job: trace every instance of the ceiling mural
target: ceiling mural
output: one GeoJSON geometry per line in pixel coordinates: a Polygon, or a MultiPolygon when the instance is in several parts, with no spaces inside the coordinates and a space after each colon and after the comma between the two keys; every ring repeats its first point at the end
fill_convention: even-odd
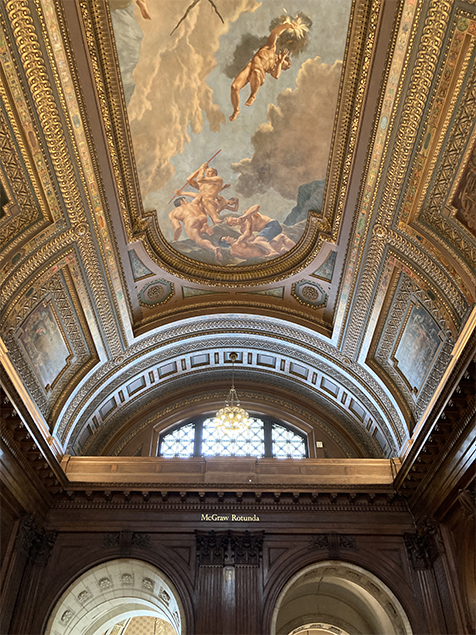
{"type": "Polygon", "coordinates": [[[77,0],[4,0],[0,5],[0,284],[0,354],[23,392],[61,454],[149,452],[155,434],[190,417],[191,411],[212,412],[229,386],[231,350],[238,352],[237,375],[247,408],[268,415],[281,410],[291,423],[323,436],[326,456],[397,457],[411,441],[475,322],[476,202],[476,3],[463,0],[371,0],[77,0]]]}
{"type": "Polygon", "coordinates": [[[201,262],[226,266],[257,264],[280,256],[294,247],[304,233],[309,209],[321,212],[351,5],[350,0],[290,0],[286,2],[246,0],[194,0],[152,0],[137,2],[109,0],[110,9],[140,186],[145,212],[156,210],[160,229],[166,240],[180,253],[201,262]]]}

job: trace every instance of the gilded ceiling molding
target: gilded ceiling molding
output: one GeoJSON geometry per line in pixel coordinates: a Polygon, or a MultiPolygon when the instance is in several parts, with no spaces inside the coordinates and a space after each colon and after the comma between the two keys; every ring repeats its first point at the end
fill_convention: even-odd
{"type": "MultiPolygon", "coordinates": [[[[5,0],[4,5],[10,20],[18,50],[47,144],[49,153],[57,176],[64,202],[68,211],[70,222],[75,225],[87,222],[82,201],[59,114],[56,105],[48,74],[39,43],[31,13],[31,4],[26,0],[5,0]]],[[[122,343],[116,328],[116,323],[104,285],[98,274],[99,266],[93,250],[86,250],[82,255],[97,307],[101,315],[103,326],[107,336],[109,346],[115,355],[122,350],[122,343]]]]}
{"type": "Polygon", "coordinates": [[[276,283],[297,273],[311,264],[325,242],[332,242],[330,234],[330,226],[327,220],[319,217],[318,213],[309,211],[306,227],[302,236],[297,245],[284,255],[274,258],[258,267],[254,265],[226,267],[215,265],[206,264],[185,256],[170,246],[163,236],[155,216],[149,220],[146,231],[134,239],[141,238],[150,257],[168,272],[194,283],[225,287],[249,287],[253,285],[259,285],[276,283]],[[159,262],[156,254],[160,254],[159,262]]]}
{"type": "MultiPolygon", "coordinates": [[[[174,396],[180,388],[188,388],[196,378],[199,384],[214,384],[223,379],[219,369],[215,366],[207,369],[207,380],[202,380],[203,368],[182,373],[179,377],[170,377],[153,384],[125,403],[118,403],[113,412],[101,426],[101,430],[111,438],[119,428],[131,419],[130,409],[133,408],[133,416],[150,407],[156,390],[160,393],[159,399],[171,392],[174,396]]],[[[253,384],[270,385],[259,376],[273,376],[273,385],[280,385],[285,392],[316,400],[339,421],[347,420],[355,434],[360,435],[364,447],[369,434],[363,428],[364,422],[356,418],[351,409],[343,407],[340,399],[332,398],[316,385],[285,372],[274,371],[253,365],[247,365],[244,370],[253,377],[253,384]],[[292,385],[292,391],[289,386],[290,381],[292,385]]],[[[311,369],[335,380],[347,395],[363,404],[375,424],[381,431],[389,447],[396,452],[394,440],[388,433],[385,420],[367,397],[352,381],[324,364],[316,364],[310,356],[296,356],[284,346],[278,351],[291,363],[297,359],[307,364],[311,369]]],[[[119,387],[125,392],[127,382],[137,378],[138,368],[133,368],[108,384],[100,394],[93,400],[77,422],[75,431],[68,440],[68,448],[72,450],[83,429],[101,404],[106,402],[119,387]]],[[[233,342],[236,349],[255,350],[255,346],[251,348],[249,340],[233,342]]],[[[177,361],[180,356],[187,355],[200,349],[190,345],[178,354],[177,361]]],[[[263,341],[261,350],[276,354],[276,349],[263,341]]],[[[225,348],[229,339],[215,341],[214,348],[225,348]]],[[[154,364],[143,365],[142,372],[146,372],[154,365],[154,364]]],[[[174,351],[170,351],[167,360],[173,360],[174,351]]],[[[226,392],[222,392],[221,401],[226,397],[226,392]]],[[[263,400],[269,399],[263,394],[263,400]]],[[[201,350],[211,350],[204,347],[201,350]]]]}
{"type": "Polygon", "coordinates": [[[31,12],[31,3],[26,0],[4,0],[4,6],[9,18],[15,41],[20,58],[35,105],[36,110],[61,189],[61,193],[69,212],[71,222],[76,223],[82,220],[82,204],[67,146],[60,117],[57,109],[46,66],[42,53],[31,12]]]}
{"type": "Polygon", "coordinates": [[[38,274],[39,269],[44,273],[44,267],[50,265],[52,260],[58,257],[58,253],[65,251],[70,246],[76,242],[78,237],[75,228],[69,228],[69,229],[52,238],[33,253],[14,274],[10,276],[2,287],[2,292],[0,300],[0,309],[6,310],[10,303],[15,302],[15,296],[22,287],[32,275],[38,274]]]}
{"type": "Polygon", "coordinates": [[[11,188],[10,197],[11,205],[18,208],[17,214],[9,214],[0,221],[0,244],[2,251],[2,262],[24,239],[26,230],[29,234],[39,231],[48,224],[48,219],[41,214],[41,209],[32,196],[26,183],[19,161],[17,151],[13,144],[1,110],[0,111],[0,159],[7,178],[6,192],[11,188]]]}
{"type": "Polygon", "coordinates": [[[89,221],[94,227],[104,265],[104,270],[111,292],[109,300],[113,303],[118,317],[116,321],[122,348],[133,338],[131,323],[132,308],[130,303],[115,236],[104,190],[101,176],[86,112],[83,105],[79,81],[63,16],[61,4],[54,0],[35,0],[44,35],[44,41],[49,57],[50,65],[54,74],[58,95],[64,112],[70,138],[79,171],[82,188],[88,202],[89,214],[89,221]]]}
{"type": "MultiPolygon", "coordinates": [[[[26,97],[24,87],[20,77],[21,73],[11,52],[11,41],[6,32],[6,27],[3,17],[0,12],[0,66],[1,70],[0,93],[7,122],[2,122],[7,138],[11,133],[13,137],[6,142],[9,147],[15,146],[15,156],[2,156],[2,160],[13,185],[21,216],[28,210],[32,214],[27,225],[31,223],[41,209],[44,225],[52,221],[56,224],[48,228],[47,233],[52,234],[64,227],[64,217],[60,202],[44,152],[29,102],[26,97]],[[20,177],[26,167],[34,195],[22,196],[25,184],[20,177]],[[25,165],[20,168],[19,156],[25,165]],[[13,166],[18,169],[9,170],[13,166]],[[35,210],[30,209],[33,204],[35,210]]],[[[25,241],[25,235],[19,236],[21,227],[9,246],[11,250],[21,240],[25,241]]],[[[33,225],[33,227],[24,227],[28,235],[34,234],[40,227],[33,225]]]]}
{"type": "Polygon", "coordinates": [[[436,71],[447,28],[453,8],[453,0],[431,0],[427,12],[416,60],[412,70],[410,84],[406,93],[403,109],[395,139],[392,145],[391,161],[388,169],[384,187],[379,205],[377,221],[384,226],[388,225],[393,219],[415,143],[436,71]]]}
{"type": "Polygon", "coordinates": [[[13,364],[31,396],[52,429],[56,418],[68,395],[78,381],[87,374],[98,361],[92,339],[68,269],[69,260],[75,257],[71,254],[69,258],[64,256],[57,262],[57,266],[52,268],[39,280],[38,288],[31,287],[28,291],[18,298],[14,310],[10,310],[2,325],[2,329],[5,334],[4,341],[13,364]],[[19,344],[18,332],[37,306],[54,301],[54,310],[59,312],[59,320],[55,320],[70,353],[68,362],[50,387],[42,387],[19,344]]]}
{"type": "MultiPolygon", "coordinates": [[[[154,392],[159,391],[161,398],[174,399],[178,390],[187,389],[192,385],[191,380],[197,379],[197,385],[214,385],[223,379],[218,368],[213,367],[211,376],[208,369],[208,379],[203,380],[203,370],[175,378],[164,379],[158,384],[153,384],[125,403],[117,403],[113,412],[101,426],[99,431],[84,445],[83,452],[102,453],[101,447],[108,443],[122,426],[142,412],[149,410],[154,399],[154,392]]],[[[349,427],[349,433],[356,435],[359,439],[360,444],[372,454],[380,447],[365,429],[363,421],[358,420],[350,409],[346,409],[337,398],[333,400],[321,389],[307,383],[299,383],[296,378],[291,378],[292,390],[289,385],[289,375],[274,372],[273,377],[273,386],[280,385],[284,394],[291,393],[300,403],[304,398],[317,403],[333,416],[340,423],[346,421],[349,427]]],[[[343,392],[365,404],[372,420],[381,431],[386,442],[393,452],[397,452],[394,441],[386,431],[386,423],[372,404],[359,389],[340,375],[332,374],[331,369],[324,367],[320,372],[332,377],[344,387],[343,392]]],[[[68,451],[73,452],[78,439],[98,407],[120,387],[125,391],[125,385],[122,380],[111,393],[105,391],[94,400],[78,422],[74,432],[67,441],[68,451]]],[[[245,369],[252,377],[253,385],[263,385],[266,389],[269,384],[260,378],[265,369],[249,366],[245,369]]],[[[273,403],[274,396],[263,395],[258,402],[273,403]]],[[[219,401],[223,402],[226,396],[225,389],[220,395],[219,401]]],[[[136,378],[138,373],[133,373],[126,381],[136,378]]],[[[246,391],[240,390],[240,396],[246,395],[246,391]]],[[[196,403],[201,401],[199,396],[196,403]]]]}
{"type": "Polygon", "coordinates": [[[375,0],[371,3],[359,2],[353,5],[350,20],[353,28],[348,37],[344,62],[344,72],[342,76],[337,105],[338,118],[335,123],[331,145],[334,150],[328,165],[326,177],[326,190],[324,200],[325,217],[332,221],[332,243],[337,241],[347,194],[347,188],[357,140],[359,127],[371,64],[377,28],[382,7],[382,0],[375,0]],[[357,55],[351,54],[356,43],[361,54],[357,55]],[[364,46],[360,45],[363,40],[364,46]]]}
{"type": "MultiPolygon", "coordinates": [[[[409,181],[400,213],[400,220],[410,225],[421,212],[421,206],[425,199],[437,165],[441,158],[443,145],[448,132],[453,136],[455,132],[454,127],[454,118],[461,119],[461,91],[474,55],[474,49],[476,30],[476,22],[467,18],[476,16],[458,10],[451,26],[452,31],[444,57],[444,63],[440,66],[439,73],[429,100],[431,105],[420,133],[418,151],[412,166],[412,177],[409,181]]],[[[471,77],[468,82],[471,86],[471,77]]]]}
{"type": "MultiPolygon", "coordinates": [[[[345,335],[345,342],[341,352],[351,358],[358,358],[364,337],[363,332],[368,315],[373,305],[376,285],[385,251],[390,246],[396,251],[397,255],[401,254],[409,261],[416,263],[418,267],[436,287],[442,291],[441,300],[448,314],[452,315],[455,324],[459,327],[470,309],[467,299],[462,293],[454,279],[446,271],[441,268],[433,256],[427,252],[416,239],[405,237],[400,230],[385,230],[382,226],[378,225],[374,234],[363,272],[359,289],[358,299],[354,306],[345,335]]],[[[409,265],[412,269],[415,265],[409,265]]]]}
{"type": "MultiPolygon", "coordinates": [[[[83,223],[56,236],[37,250],[26,261],[21,268],[12,275],[3,286],[0,298],[0,310],[6,312],[15,306],[19,292],[28,282],[29,286],[35,285],[41,279],[49,276],[52,268],[69,253],[71,246],[76,246],[80,260],[84,264],[87,255],[94,254],[94,244],[87,224],[83,223]]],[[[80,273],[80,278],[74,282],[81,287],[77,289],[84,312],[89,309],[91,320],[89,324],[98,351],[106,351],[108,346],[107,334],[103,333],[103,323],[98,324],[95,319],[96,310],[101,308],[91,295],[90,291],[91,285],[91,276],[89,275],[87,284],[80,273]]]]}
{"type": "Polygon", "coordinates": [[[461,103],[456,119],[453,123],[451,136],[443,155],[429,199],[415,225],[417,227],[421,224],[424,231],[428,233],[442,246],[447,249],[448,244],[453,248],[463,265],[467,273],[475,280],[476,260],[476,241],[472,235],[460,228],[459,223],[452,222],[442,214],[460,159],[473,129],[476,116],[476,65],[468,83],[468,88],[461,103]]]}
{"type": "Polygon", "coordinates": [[[467,314],[470,308],[467,298],[463,294],[457,283],[451,276],[451,274],[446,271],[436,262],[434,257],[421,248],[419,242],[412,237],[408,237],[404,235],[398,230],[390,230],[386,233],[388,244],[404,255],[426,274],[426,275],[440,290],[442,294],[443,303],[447,311],[455,317],[456,323],[460,325],[467,314]]]}
{"type": "MultiPolygon", "coordinates": [[[[242,300],[238,299],[228,300],[222,297],[220,300],[220,310],[227,308],[235,311],[241,309],[248,313],[252,309],[258,311],[260,315],[270,317],[279,312],[279,316],[284,316],[295,317],[310,322],[312,328],[326,337],[330,338],[332,334],[330,323],[309,312],[298,310],[280,303],[275,304],[265,303],[248,298],[242,300]]],[[[197,302],[195,297],[192,303],[172,308],[168,310],[161,311],[160,315],[154,314],[135,323],[135,334],[140,335],[142,330],[148,327],[147,331],[151,330],[154,325],[162,324],[170,318],[179,319],[184,319],[187,317],[193,317],[197,312],[201,312],[213,309],[216,311],[217,306],[217,302],[197,302]]]]}
{"type": "MultiPolygon", "coordinates": [[[[249,348],[253,341],[250,336],[260,339],[260,346],[303,361],[313,368],[325,367],[327,374],[337,374],[331,365],[328,369],[327,362],[341,366],[341,383],[365,403],[375,420],[380,422],[381,416],[364,394],[359,397],[359,383],[369,393],[391,429],[399,446],[407,438],[408,434],[400,415],[380,383],[359,364],[351,362],[331,345],[321,340],[308,331],[267,319],[231,316],[221,320],[212,316],[205,320],[196,320],[178,326],[166,327],[153,336],[130,347],[129,354],[116,364],[108,363],[97,369],[77,391],[61,418],[61,424],[55,432],[65,443],[73,425],[88,417],[105,397],[104,391],[111,392],[136,374],[169,357],[171,345],[179,346],[182,352],[201,350],[210,346],[210,337],[214,335],[225,337],[221,344],[224,349],[230,346],[230,333],[233,333],[233,345],[249,348]],[[270,338],[270,343],[263,339],[263,335],[270,338]],[[90,396],[93,392],[97,396],[91,401],[90,396]],[[183,341],[190,338],[189,342],[183,341]]],[[[383,434],[387,435],[386,426],[380,424],[383,434]]]]}
{"type": "Polygon", "coordinates": [[[380,324],[375,333],[367,359],[370,366],[380,375],[385,374],[392,382],[398,393],[396,397],[400,405],[404,401],[406,407],[401,409],[410,411],[413,425],[417,423],[434,393],[449,362],[455,342],[446,324],[434,302],[423,292],[419,289],[411,279],[403,273],[395,277],[394,289],[395,293],[390,295],[387,306],[382,313],[380,324]],[[444,335],[441,347],[433,364],[429,374],[425,379],[421,388],[416,395],[391,362],[391,356],[404,332],[404,320],[409,318],[408,308],[411,300],[411,296],[415,297],[434,319],[444,335]]]}
{"type": "MultiPolygon", "coordinates": [[[[422,1],[414,3],[402,1],[397,19],[400,27],[393,30],[393,37],[388,50],[386,69],[383,79],[380,99],[374,124],[356,208],[360,212],[354,215],[350,241],[349,241],[338,295],[335,328],[339,335],[338,346],[341,346],[344,336],[341,325],[347,323],[357,280],[354,273],[360,269],[363,255],[363,249],[370,227],[370,219],[374,210],[383,174],[383,168],[389,148],[389,140],[394,127],[398,104],[400,102],[404,76],[408,66],[411,49],[418,25],[419,16],[423,5],[422,1]]],[[[388,172],[384,178],[390,178],[388,172]]],[[[385,227],[387,222],[381,222],[385,227]]],[[[392,145],[392,154],[395,149],[392,145]]]]}
{"type": "MultiPolygon", "coordinates": [[[[128,242],[133,242],[135,233],[144,231],[145,221],[139,217],[142,206],[139,188],[137,173],[133,156],[128,156],[127,145],[132,148],[132,142],[128,125],[121,114],[125,108],[124,98],[120,87],[120,74],[111,18],[105,2],[90,2],[90,0],[79,0],[85,35],[104,125],[106,137],[119,198],[122,217],[128,242]],[[109,81],[105,78],[115,78],[109,81]]],[[[145,214],[145,218],[152,214],[145,214]]]]}
{"type": "Polygon", "coordinates": [[[1,298],[4,302],[0,304],[0,309],[5,317],[0,323],[0,325],[10,318],[10,312],[18,310],[18,296],[33,288],[36,288],[50,278],[57,269],[62,267],[64,262],[68,264],[82,310],[88,318],[88,326],[93,338],[98,355],[101,359],[105,358],[107,343],[96,319],[95,305],[79,263],[81,251],[94,248],[90,236],[85,236],[88,225],[82,225],[64,232],[38,250],[25,264],[8,284],[3,286],[1,298]]]}
{"type": "Polygon", "coordinates": [[[465,270],[465,264],[458,254],[454,254],[458,264],[462,267],[458,271],[447,258],[442,257],[441,252],[433,242],[423,236],[421,232],[406,224],[403,231],[407,238],[418,242],[431,257],[440,264],[440,268],[445,271],[450,278],[454,280],[457,286],[469,305],[473,304],[475,300],[475,292],[470,289],[467,278],[463,278],[461,274],[461,270],[465,270]]]}
{"type": "Polygon", "coordinates": [[[13,145],[5,125],[2,112],[0,109],[0,160],[8,178],[8,184],[12,189],[14,197],[10,194],[9,198],[12,205],[18,205],[18,213],[9,215],[0,222],[0,244],[3,258],[25,240],[25,235],[36,233],[48,225],[48,219],[41,214],[41,208],[32,197],[25,180],[22,168],[20,167],[17,152],[13,145]]]}
{"type": "Polygon", "coordinates": [[[339,100],[342,110],[334,129],[334,139],[345,140],[338,151],[336,142],[331,168],[338,175],[327,190],[324,217],[311,213],[303,236],[297,245],[285,255],[259,266],[242,266],[226,267],[201,263],[183,255],[169,245],[160,231],[155,214],[143,212],[127,116],[120,78],[110,16],[105,3],[81,1],[80,6],[90,56],[115,175],[117,179],[124,221],[129,242],[141,239],[148,254],[161,268],[174,275],[201,284],[230,287],[238,287],[274,283],[300,271],[310,264],[324,243],[334,241],[332,231],[337,236],[351,165],[369,71],[381,4],[381,0],[370,3],[360,0],[355,1],[352,16],[352,24],[347,41],[346,68],[339,92],[339,100]]]}

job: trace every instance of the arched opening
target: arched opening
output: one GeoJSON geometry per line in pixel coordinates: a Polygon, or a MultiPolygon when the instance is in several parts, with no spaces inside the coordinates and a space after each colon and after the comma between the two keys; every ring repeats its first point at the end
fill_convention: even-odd
{"type": "Polygon", "coordinates": [[[118,559],[103,563],[89,570],[74,581],[62,595],[51,612],[45,632],[46,635],[101,635],[117,630],[115,626],[122,622],[123,632],[127,632],[126,626],[131,618],[153,618],[155,624],[162,624],[163,628],[155,632],[174,633],[181,635],[186,632],[183,608],[178,594],[173,584],[161,571],[151,564],[136,559],[118,559]]]}
{"type": "Polygon", "coordinates": [[[308,445],[306,435],[292,426],[280,420],[267,416],[251,414],[250,425],[241,430],[224,432],[215,425],[213,416],[199,416],[190,421],[177,425],[161,434],[159,440],[158,455],[165,458],[187,458],[191,456],[255,456],[259,458],[290,458],[299,459],[308,457],[308,445]]]}
{"type": "Polygon", "coordinates": [[[271,635],[321,635],[331,633],[335,635],[411,635],[412,631],[409,621],[399,601],[388,587],[374,575],[358,566],[338,561],[326,561],[311,565],[300,571],[289,580],[278,597],[272,617],[271,635]]]}

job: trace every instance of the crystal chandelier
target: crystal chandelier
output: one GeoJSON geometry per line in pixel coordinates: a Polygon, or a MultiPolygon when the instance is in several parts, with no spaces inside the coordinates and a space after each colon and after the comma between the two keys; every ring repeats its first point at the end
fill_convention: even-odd
{"type": "Polygon", "coordinates": [[[219,410],[216,414],[213,421],[215,426],[226,434],[233,433],[238,433],[242,432],[250,427],[251,421],[250,417],[246,410],[240,407],[238,396],[234,384],[234,364],[238,356],[236,353],[230,353],[229,356],[232,362],[232,385],[227,397],[224,407],[219,410]]]}

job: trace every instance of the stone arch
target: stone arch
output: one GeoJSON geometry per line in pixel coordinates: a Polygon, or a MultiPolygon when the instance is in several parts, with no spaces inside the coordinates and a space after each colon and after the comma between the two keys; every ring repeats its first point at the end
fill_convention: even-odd
{"type": "Polygon", "coordinates": [[[175,586],[165,574],[153,565],[137,559],[117,559],[104,562],[88,570],[70,584],[54,606],[47,623],[45,635],[100,635],[114,624],[125,618],[143,615],[158,617],[172,625],[178,635],[183,635],[186,631],[183,606],[175,586]]]}
{"type": "Polygon", "coordinates": [[[412,630],[407,616],[397,597],[378,577],[357,565],[345,562],[329,560],[309,565],[293,575],[283,588],[277,599],[271,621],[271,635],[320,635],[326,633],[345,635],[352,633],[359,635],[412,635],[412,630]]]}

